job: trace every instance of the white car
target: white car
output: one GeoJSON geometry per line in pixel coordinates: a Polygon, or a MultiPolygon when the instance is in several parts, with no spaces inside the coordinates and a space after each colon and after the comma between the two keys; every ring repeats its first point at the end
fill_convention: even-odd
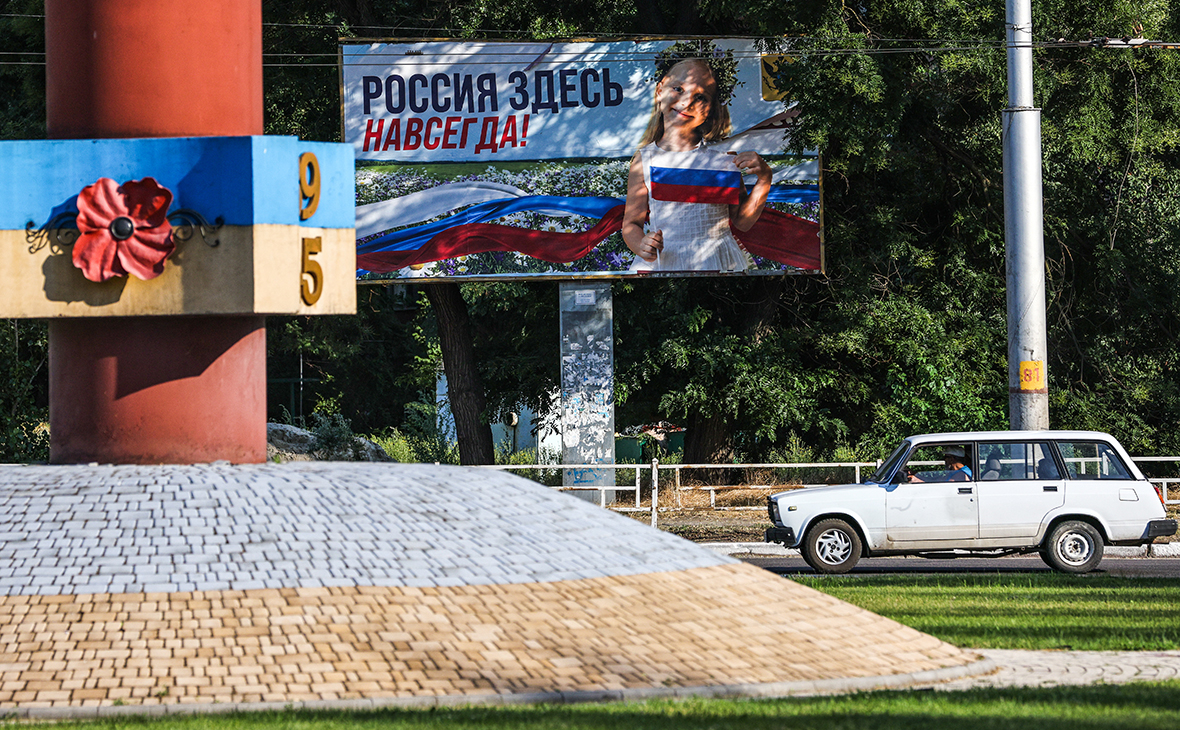
{"type": "Polygon", "coordinates": [[[918,435],[906,439],[865,483],[798,489],[772,495],[767,501],[772,527],[766,531],[765,541],[799,549],[808,564],[821,573],[849,572],[862,556],[913,555],[932,557],[992,556],[1038,552],[1049,566],[1067,573],[1088,573],[1100,563],[1105,545],[1142,545],[1177,531],[1177,520],[1167,519],[1162,495],[1148,482],[1119,443],[1108,434],[1088,431],[1007,431],[918,435]]]}

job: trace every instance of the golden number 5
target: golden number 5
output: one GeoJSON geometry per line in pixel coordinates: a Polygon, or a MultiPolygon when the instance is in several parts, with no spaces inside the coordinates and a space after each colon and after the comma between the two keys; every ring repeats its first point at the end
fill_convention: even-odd
{"type": "Polygon", "coordinates": [[[321,184],[320,170],[316,156],[311,152],[304,152],[299,159],[300,211],[300,220],[306,220],[314,214],[318,206],[320,196],[321,184]]]}
{"type": "Polygon", "coordinates": [[[319,263],[311,259],[311,255],[322,251],[322,241],[320,237],[309,238],[305,236],[302,240],[302,258],[301,291],[302,300],[309,306],[314,305],[321,296],[324,282],[323,271],[319,263]]]}

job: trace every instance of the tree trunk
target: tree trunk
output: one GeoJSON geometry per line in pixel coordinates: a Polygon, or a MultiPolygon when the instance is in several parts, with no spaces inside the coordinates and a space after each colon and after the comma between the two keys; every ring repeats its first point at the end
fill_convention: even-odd
{"type": "Polygon", "coordinates": [[[466,305],[457,283],[445,282],[422,285],[427,297],[436,314],[444,368],[447,378],[448,396],[455,424],[461,464],[470,465],[495,463],[490,426],[483,420],[486,400],[475,357],[474,343],[466,305]]]}
{"type": "Polygon", "coordinates": [[[774,336],[779,322],[780,300],[786,285],[787,276],[779,277],[762,277],[756,281],[751,292],[755,299],[746,306],[743,325],[746,335],[751,342],[758,343],[768,337],[774,336]]]}
{"type": "MultiPolygon", "coordinates": [[[[689,413],[689,422],[685,436],[684,463],[705,463],[718,464],[732,461],[734,455],[728,418],[721,414],[704,415],[700,411],[689,413]]],[[[779,301],[785,285],[785,277],[764,277],[749,287],[750,298],[737,314],[740,318],[740,325],[750,342],[757,343],[773,334],[779,318],[779,301]]],[[[720,470],[714,470],[717,477],[723,479],[730,478],[720,470]]],[[[721,481],[714,483],[728,483],[721,481]]]]}
{"type": "Polygon", "coordinates": [[[733,453],[729,438],[728,424],[724,416],[719,414],[706,416],[699,413],[691,413],[685,435],[685,450],[684,459],[685,463],[724,463],[732,459],[733,453]]]}

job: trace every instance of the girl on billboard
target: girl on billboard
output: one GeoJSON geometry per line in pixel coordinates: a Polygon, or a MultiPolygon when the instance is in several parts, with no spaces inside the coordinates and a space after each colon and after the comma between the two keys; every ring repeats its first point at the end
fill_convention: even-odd
{"type": "Polygon", "coordinates": [[[706,145],[727,136],[730,124],[726,105],[735,85],[736,64],[731,53],[723,54],[710,41],[675,44],[657,56],[657,82],[651,120],[630,165],[622,230],[624,242],[636,256],[631,271],[745,271],[752,266],[750,257],[733,236],[730,226],[746,232],[759,220],[771,188],[772,170],[756,152],[727,153],[711,150],[706,145]],[[754,174],[758,181],[747,194],[741,175],[754,174]]]}

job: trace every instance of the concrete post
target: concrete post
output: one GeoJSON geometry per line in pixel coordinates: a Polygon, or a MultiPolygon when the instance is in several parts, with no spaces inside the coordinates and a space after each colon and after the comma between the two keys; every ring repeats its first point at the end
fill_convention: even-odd
{"type": "MultiPolygon", "coordinates": [[[[581,487],[614,486],[615,472],[611,469],[592,469],[591,464],[614,464],[613,337],[613,306],[610,282],[583,283],[563,281],[560,285],[560,313],[562,376],[561,396],[562,406],[563,485],[581,487]]],[[[599,494],[592,492],[571,492],[584,499],[598,500],[599,494]]],[[[614,492],[605,492],[602,501],[604,505],[614,502],[614,492]]]]}
{"type": "Polygon", "coordinates": [[[1005,229],[1006,250],[1010,425],[1013,430],[1034,430],[1049,428],[1047,377],[1047,338],[1043,230],[1040,109],[1033,107],[1031,0],[1008,0],[1006,17],[1009,105],[1002,113],[1005,229]]]}
{"type": "MultiPolygon", "coordinates": [[[[262,462],[266,453],[266,340],[263,316],[103,318],[51,321],[49,335],[51,458],[55,463],[100,462],[129,463],[195,463],[222,459],[238,462],[262,462]]],[[[259,135],[263,132],[260,0],[46,0],[47,127],[51,139],[259,135]]]]}

